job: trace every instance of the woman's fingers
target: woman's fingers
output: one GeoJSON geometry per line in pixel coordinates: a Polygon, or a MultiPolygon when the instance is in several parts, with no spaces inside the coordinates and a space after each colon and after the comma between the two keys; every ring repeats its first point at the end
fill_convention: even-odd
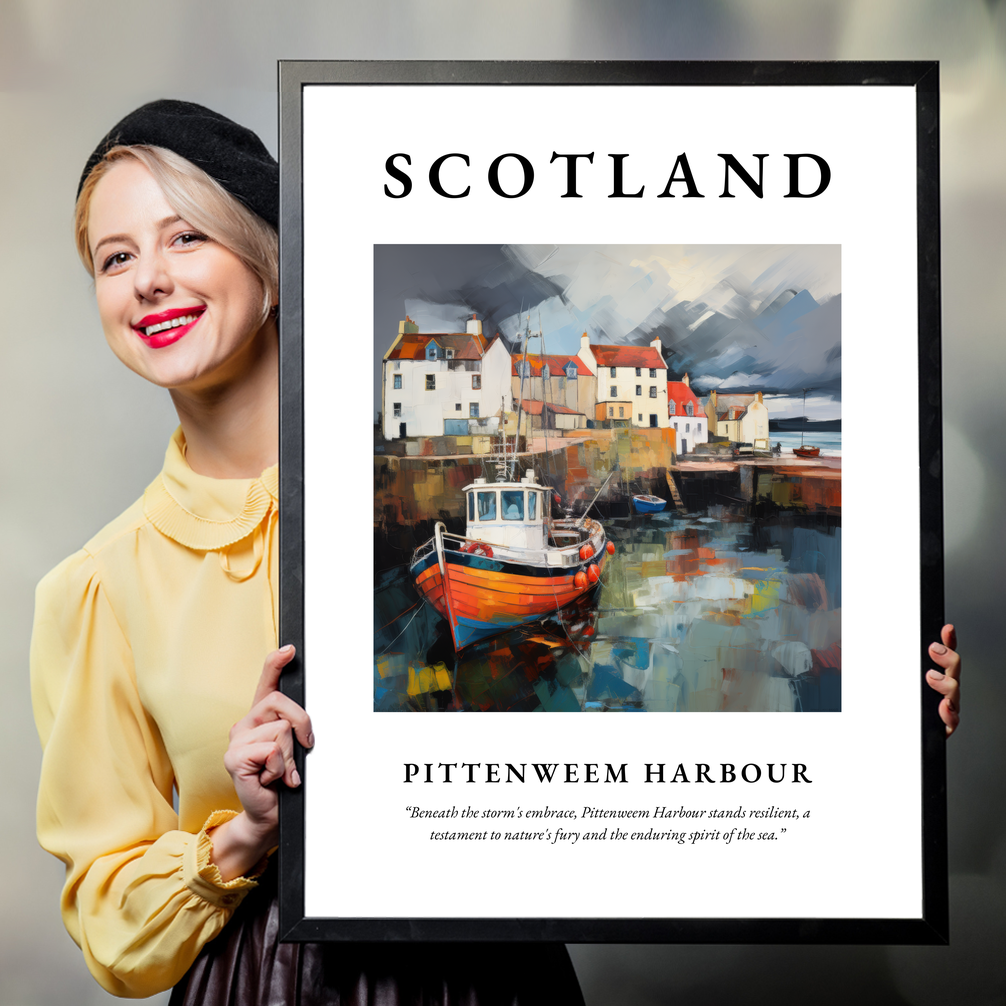
{"type": "Polygon", "coordinates": [[[929,656],[942,670],[930,669],[926,676],[928,685],[944,696],[939,706],[939,714],[945,725],[947,736],[951,735],[958,726],[960,718],[960,683],[961,659],[956,650],[957,640],[954,625],[944,625],[941,634],[942,642],[930,644],[929,656]]]}
{"type": "Polygon", "coordinates": [[[252,704],[253,708],[270,693],[276,691],[283,668],[292,660],[296,652],[294,645],[287,645],[270,653],[265,659],[262,671],[252,704]]]}
{"type": "Polygon", "coordinates": [[[305,747],[314,747],[311,719],[303,708],[283,693],[275,691],[268,694],[258,703],[232,728],[231,737],[265,723],[281,720],[288,722],[294,730],[300,743],[305,747]]]}
{"type": "Polygon", "coordinates": [[[955,626],[951,624],[943,625],[941,632],[941,638],[943,645],[952,650],[957,650],[957,640],[955,626]]]}
{"type": "Polygon", "coordinates": [[[284,719],[274,719],[241,732],[232,738],[230,751],[234,751],[239,759],[246,759],[249,752],[253,752],[258,766],[257,774],[261,785],[267,785],[281,778],[291,788],[299,787],[301,780],[295,764],[291,725],[284,719]]]}
{"type": "Polygon", "coordinates": [[[285,764],[281,745],[272,739],[246,743],[229,748],[224,759],[225,766],[237,785],[243,782],[257,782],[258,786],[266,786],[283,775],[285,764]]]}

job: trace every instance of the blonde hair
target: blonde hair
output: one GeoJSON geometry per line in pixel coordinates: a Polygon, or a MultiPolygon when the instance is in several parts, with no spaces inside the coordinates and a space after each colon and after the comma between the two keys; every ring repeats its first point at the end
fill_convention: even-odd
{"type": "Polygon", "coordinates": [[[78,255],[90,275],[94,277],[94,264],[88,240],[90,202],[97,184],[115,162],[129,158],[137,160],[148,169],[163,192],[170,207],[186,222],[238,256],[259,279],[263,288],[263,324],[278,299],[278,235],[273,227],[244,205],[199,167],[169,149],[145,145],[112,147],[94,167],[83,184],[76,203],[74,223],[75,239],[78,255]]]}

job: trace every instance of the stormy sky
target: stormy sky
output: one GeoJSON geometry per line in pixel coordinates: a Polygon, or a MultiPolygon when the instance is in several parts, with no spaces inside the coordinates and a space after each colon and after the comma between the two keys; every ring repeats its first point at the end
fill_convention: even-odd
{"type": "MultiPolygon", "coordinates": [[[[671,379],[688,373],[695,391],[764,391],[773,417],[805,414],[813,418],[838,418],[841,413],[841,316],[840,245],[763,246],[375,245],[375,359],[379,362],[407,313],[424,331],[461,331],[473,312],[482,320],[487,335],[497,331],[517,345],[528,313],[531,330],[543,332],[546,353],[577,353],[584,330],[593,342],[621,345],[646,344],[659,335],[671,379]],[[807,389],[807,408],[803,409],[803,389],[807,389]]],[[[541,352],[541,341],[531,341],[529,351],[541,352]]]]}

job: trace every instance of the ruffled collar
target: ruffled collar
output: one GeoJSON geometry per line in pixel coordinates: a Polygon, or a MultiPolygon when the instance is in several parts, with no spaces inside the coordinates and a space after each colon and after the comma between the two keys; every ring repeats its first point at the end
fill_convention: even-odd
{"type": "Polygon", "coordinates": [[[276,509],[278,501],[278,465],[267,468],[258,479],[215,479],[195,473],[186,462],[184,438],[180,426],[171,437],[162,471],[146,490],[142,501],[145,516],[159,531],[186,547],[200,551],[213,551],[226,548],[251,534],[260,524],[271,508],[276,509]]]}

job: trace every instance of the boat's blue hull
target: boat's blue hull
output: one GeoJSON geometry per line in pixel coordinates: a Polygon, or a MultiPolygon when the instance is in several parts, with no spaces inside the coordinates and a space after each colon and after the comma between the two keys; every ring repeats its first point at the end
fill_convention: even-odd
{"type": "Polygon", "coordinates": [[[638,497],[633,497],[633,505],[638,513],[654,513],[663,511],[667,504],[663,499],[656,503],[641,499],[638,497]]]}

